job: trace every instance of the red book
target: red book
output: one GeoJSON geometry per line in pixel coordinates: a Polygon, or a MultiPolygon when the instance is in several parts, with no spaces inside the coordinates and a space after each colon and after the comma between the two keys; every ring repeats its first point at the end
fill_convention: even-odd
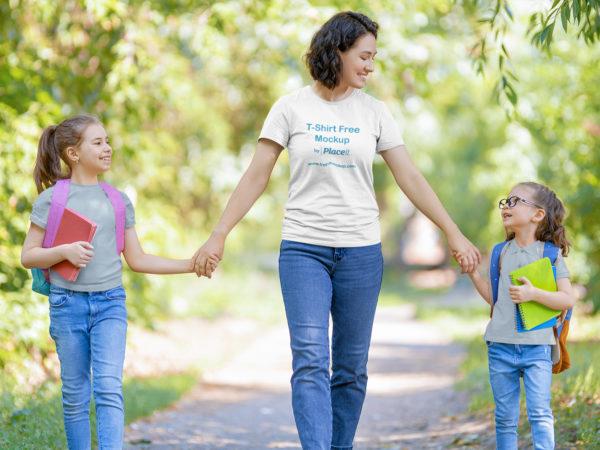
{"type": "MultiPolygon", "coordinates": [[[[86,217],[69,208],[65,208],[60,222],[56,236],[54,240],[53,247],[64,244],[67,244],[79,241],[84,241],[91,242],[95,233],[98,225],[86,217]]],[[[68,281],[75,281],[79,273],[80,268],[76,267],[67,260],[64,260],[50,267],[56,272],[68,281]]]]}

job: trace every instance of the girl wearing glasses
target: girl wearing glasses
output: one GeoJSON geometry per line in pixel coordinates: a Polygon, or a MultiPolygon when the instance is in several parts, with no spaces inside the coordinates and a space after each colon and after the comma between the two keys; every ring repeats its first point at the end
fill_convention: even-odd
{"type": "Polygon", "coordinates": [[[493,304],[490,285],[477,271],[469,274],[478,292],[493,308],[493,313],[484,335],[488,348],[490,378],[495,404],[496,438],[498,450],[517,449],[517,427],[519,416],[520,382],[519,377],[523,377],[526,396],[527,410],[535,449],[554,449],[554,421],[550,405],[552,368],[551,345],[556,343],[552,327],[518,333],[516,321],[515,304],[534,301],[557,310],[570,309],[575,300],[564,259],[571,245],[567,239],[562,222],[565,215],[564,206],[551,189],[538,183],[526,182],[517,184],[511,191],[508,198],[500,200],[499,205],[507,240],[501,260],[497,302],[493,304]],[[536,288],[524,277],[519,279],[524,285],[517,286],[510,283],[509,273],[541,258],[544,242],[551,242],[561,250],[556,262],[556,276],[557,292],[549,292],[536,288]]]}

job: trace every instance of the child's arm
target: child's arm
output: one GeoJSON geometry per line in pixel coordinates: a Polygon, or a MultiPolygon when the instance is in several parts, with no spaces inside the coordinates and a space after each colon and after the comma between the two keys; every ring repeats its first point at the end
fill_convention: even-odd
{"type": "Polygon", "coordinates": [[[509,291],[512,301],[516,304],[531,301],[535,301],[555,310],[562,310],[572,308],[575,302],[575,296],[569,278],[560,278],[556,281],[558,292],[553,292],[547,291],[534,287],[527,278],[523,277],[518,279],[525,284],[519,286],[513,285],[509,286],[509,291]]]}
{"type": "MultiPolygon", "coordinates": [[[[162,257],[145,253],[140,244],[135,227],[130,227],[125,229],[125,245],[123,254],[128,265],[132,270],[136,272],[156,274],[166,274],[189,273],[194,271],[192,260],[188,259],[181,260],[162,257]]],[[[211,262],[216,268],[216,265],[211,258],[211,262]]]]}
{"type": "Polygon", "coordinates": [[[21,253],[21,263],[26,268],[48,268],[66,259],[75,266],[81,268],[85,267],[94,255],[93,247],[90,243],[83,241],[76,242],[69,244],[65,244],[50,248],[43,248],[42,246],[45,234],[45,230],[32,222],[26,236],[21,253]]]}
{"type": "Polygon", "coordinates": [[[492,301],[490,297],[490,292],[489,281],[484,279],[481,275],[477,269],[473,272],[468,274],[476,289],[481,296],[487,303],[491,305],[492,301]]]}

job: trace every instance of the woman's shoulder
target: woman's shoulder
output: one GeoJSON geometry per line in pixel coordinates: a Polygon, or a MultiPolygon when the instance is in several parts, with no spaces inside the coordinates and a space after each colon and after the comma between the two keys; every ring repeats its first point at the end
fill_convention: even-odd
{"type": "Polygon", "coordinates": [[[274,104],[275,105],[285,106],[292,105],[296,104],[301,101],[305,101],[311,98],[310,86],[305,86],[283,95],[278,98],[274,104]]]}
{"type": "Polygon", "coordinates": [[[369,108],[375,112],[380,113],[389,110],[385,102],[366,92],[362,89],[359,90],[357,89],[354,95],[356,101],[361,103],[363,107],[369,108]]]}

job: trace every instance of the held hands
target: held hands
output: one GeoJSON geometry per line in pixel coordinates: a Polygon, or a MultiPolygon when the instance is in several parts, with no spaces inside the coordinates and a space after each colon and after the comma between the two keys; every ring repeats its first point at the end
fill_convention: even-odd
{"type": "Polygon", "coordinates": [[[452,255],[461,267],[461,273],[473,273],[481,262],[481,255],[479,251],[462,233],[458,232],[457,235],[447,237],[449,247],[452,255]]]}
{"type": "Polygon", "coordinates": [[[509,294],[513,302],[513,303],[517,304],[521,303],[528,302],[534,299],[536,289],[526,277],[522,277],[517,280],[523,283],[523,285],[513,285],[509,286],[509,294]]]}
{"type": "Polygon", "coordinates": [[[83,241],[80,241],[69,244],[65,244],[63,252],[64,258],[68,260],[72,264],[76,267],[80,268],[84,268],[90,261],[94,255],[93,246],[89,242],[83,241]]]}
{"type": "Polygon", "coordinates": [[[223,256],[224,250],[225,239],[213,233],[205,243],[204,245],[197,250],[192,259],[193,269],[196,273],[198,277],[204,276],[211,278],[214,271],[218,265],[223,256]]]}

